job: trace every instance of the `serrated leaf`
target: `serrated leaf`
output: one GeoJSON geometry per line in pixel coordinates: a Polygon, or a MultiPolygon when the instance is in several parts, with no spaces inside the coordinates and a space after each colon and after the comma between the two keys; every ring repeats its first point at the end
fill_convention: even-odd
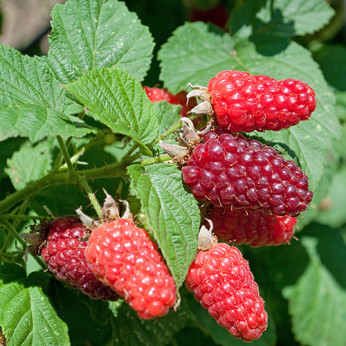
{"type": "Polygon", "coordinates": [[[96,132],[96,129],[85,124],[85,122],[74,116],[69,116],[59,111],[37,105],[23,104],[21,105],[8,107],[6,108],[0,109],[0,141],[1,141],[10,137],[22,136],[29,137],[30,141],[35,142],[49,135],[50,136],[60,135],[64,138],[71,136],[81,137],[87,134],[96,132]]]}
{"type": "Polygon", "coordinates": [[[159,246],[175,280],[177,287],[181,286],[186,276],[189,267],[196,254],[197,248],[197,236],[199,231],[200,221],[200,214],[196,201],[191,194],[187,193],[183,187],[181,173],[175,165],[167,164],[158,164],[145,167],[138,165],[133,165],[128,168],[128,172],[133,180],[133,185],[141,202],[143,210],[147,217],[155,238],[159,246]]]}
{"type": "Polygon", "coordinates": [[[171,104],[165,101],[161,101],[159,102],[154,102],[153,105],[154,110],[157,115],[157,119],[160,127],[159,128],[159,134],[163,133],[169,128],[177,122],[178,122],[181,117],[180,113],[181,107],[182,106],[171,104]]]}
{"type": "Polygon", "coordinates": [[[186,89],[188,83],[205,85],[209,79],[221,70],[230,69],[237,62],[232,55],[233,45],[233,41],[229,35],[222,32],[214,32],[212,27],[197,21],[196,23],[187,23],[174,31],[173,35],[169,39],[161,48],[158,54],[159,61],[161,59],[161,70],[160,79],[164,81],[165,88],[174,94],[186,89]]]}
{"type": "Polygon", "coordinates": [[[110,308],[113,313],[114,317],[112,320],[113,330],[113,340],[114,345],[124,346],[143,345],[152,345],[155,339],[155,345],[159,346],[168,344],[172,339],[173,334],[183,328],[189,318],[189,314],[184,307],[185,304],[180,305],[177,311],[170,311],[167,315],[155,320],[145,320],[139,319],[135,311],[129,308],[123,301],[112,303],[110,303],[110,308]]]}
{"type": "MultiPolygon", "coordinates": [[[[227,329],[217,324],[216,320],[209,315],[208,310],[202,307],[198,302],[193,299],[189,299],[189,305],[194,323],[207,335],[209,336],[214,340],[216,344],[224,346],[239,346],[244,345],[244,342],[240,340],[235,338],[229,333],[227,329]]],[[[274,320],[269,317],[268,327],[267,329],[258,340],[251,342],[251,345],[262,346],[272,346],[276,345],[276,340],[274,320]]]]}
{"type": "Polygon", "coordinates": [[[231,27],[233,33],[244,30],[244,25],[251,25],[254,33],[261,32],[271,32],[275,35],[291,37],[289,36],[310,34],[324,27],[336,12],[323,0],[307,0],[303,1],[297,0],[281,0],[267,1],[251,0],[242,3],[233,13],[231,21],[231,27]]]}
{"type": "Polygon", "coordinates": [[[158,125],[155,111],[145,92],[140,84],[132,77],[127,73],[121,69],[115,68],[110,69],[106,68],[97,68],[97,69],[87,72],[78,80],[65,86],[66,89],[74,95],[91,111],[94,118],[103,123],[116,132],[130,137],[142,146],[148,155],[152,154],[145,144],[150,144],[158,135],[158,125]]]}
{"type": "Polygon", "coordinates": [[[41,287],[36,284],[37,280],[37,275],[45,275],[42,273],[37,273],[33,276],[33,283],[30,278],[27,280],[22,276],[8,283],[3,284],[0,288],[0,324],[7,340],[7,345],[69,345],[69,340],[65,323],[60,319],[51,305],[48,298],[41,287]]]}
{"type": "MultiPolygon", "coordinates": [[[[341,287],[327,268],[323,264],[317,250],[317,239],[311,237],[302,239],[302,243],[306,248],[310,256],[311,261],[308,267],[304,273],[294,286],[287,287],[283,292],[284,296],[289,300],[289,311],[292,316],[293,328],[296,337],[302,344],[315,346],[330,345],[340,346],[344,345],[345,340],[344,327],[344,322],[346,318],[346,294],[345,287],[341,287]],[[320,319],[323,315],[323,320],[320,319]]],[[[333,257],[333,252],[328,254],[333,257]]],[[[334,250],[331,247],[330,251],[334,250]]]]}
{"type": "Polygon", "coordinates": [[[48,173],[52,166],[52,155],[51,151],[53,146],[53,140],[42,142],[35,146],[27,145],[22,146],[21,149],[13,154],[12,158],[7,160],[7,167],[5,171],[10,178],[14,187],[18,190],[23,189],[27,184],[40,178],[48,173]]]}
{"type": "Polygon", "coordinates": [[[51,135],[59,134],[65,137],[72,135],[82,136],[94,131],[81,120],[77,118],[69,116],[63,113],[72,108],[71,101],[65,97],[65,90],[60,87],[47,63],[47,59],[43,58],[24,56],[14,49],[0,45],[0,72],[1,76],[0,85],[0,141],[9,137],[22,136],[29,136],[31,141],[36,141],[46,136],[51,135]]]}
{"type": "Polygon", "coordinates": [[[331,151],[335,139],[340,137],[340,126],[337,118],[334,113],[334,96],[328,87],[317,64],[312,60],[310,52],[294,42],[285,41],[265,35],[253,37],[239,37],[230,45],[231,39],[227,34],[218,38],[217,45],[212,44],[204,46],[204,52],[198,57],[190,52],[189,41],[185,37],[189,29],[193,28],[192,33],[194,38],[199,38],[199,42],[215,42],[215,34],[208,32],[208,26],[201,23],[192,23],[179,28],[163,47],[160,54],[162,67],[162,77],[166,85],[174,89],[178,85],[186,84],[186,76],[192,76],[185,72],[185,66],[193,66],[193,83],[207,85],[209,79],[222,69],[228,70],[233,69],[246,71],[255,74],[263,74],[278,79],[292,78],[304,81],[315,89],[318,104],[309,121],[301,122],[298,126],[294,126],[286,130],[257,134],[269,142],[273,142],[281,145],[281,149],[289,149],[288,154],[299,162],[302,169],[308,174],[312,191],[317,188],[322,175],[324,166],[326,162],[325,157],[331,151]],[[219,70],[215,72],[212,59],[205,59],[204,57],[226,56],[230,56],[231,48],[233,53],[232,58],[226,59],[223,65],[218,66],[219,70]],[[174,56],[175,60],[181,62],[170,67],[170,55],[174,56]],[[180,61],[183,57],[184,63],[180,61]]]}
{"type": "Polygon", "coordinates": [[[136,14],[129,12],[125,4],[115,0],[70,0],[63,5],[59,4],[55,6],[52,12],[52,33],[49,38],[50,48],[48,54],[49,63],[60,81],[65,84],[74,80],[79,77],[86,71],[99,67],[111,67],[116,65],[126,71],[140,81],[143,79],[150,65],[154,45],[152,37],[147,27],[141,24],[136,14]]]}

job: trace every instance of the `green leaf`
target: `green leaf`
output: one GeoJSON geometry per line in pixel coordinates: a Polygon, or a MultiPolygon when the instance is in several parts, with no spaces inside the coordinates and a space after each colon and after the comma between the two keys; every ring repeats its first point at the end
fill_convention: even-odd
{"type": "Polygon", "coordinates": [[[64,287],[59,281],[55,280],[51,284],[49,293],[54,306],[59,315],[68,326],[68,333],[70,338],[71,344],[75,346],[96,345],[106,345],[112,337],[112,330],[110,322],[111,313],[107,303],[99,300],[94,300],[85,295],[78,290],[71,289],[68,287],[64,287]]]}
{"type": "Polygon", "coordinates": [[[3,284],[0,288],[0,324],[7,340],[7,345],[69,345],[69,340],[65,323],[60,319],[51,305],[50,301],[43,291],[43,288],[37,284],[37,280],[45,281],[44,274],[41,272],[29,277],[27,281],[22,275],[11,282],[3,284]]]}
{"type": "Polygon", "coordinates": [[[46,58],[24,56],[18,51],[11,47],[0,45],[0,72],[1,76],[0,85],[0,108],[16,105],[27,104],[38,105],[45,108],[49,108],[61,111],[65,109],[67,101],[65,97],[65,92],[59,85],[48,65],[46,58]]]}
{"type": "Polygon", "coordinates": [[[303,1],[295,0],[283,0],[265,1],[251,0],[242,3],[233,13],[231,21],[232,32],[234,33],[239,30],[244,30],[244,24],[252,25],[254,33],[272,32],[274,35],[291,37],[289,36],[310,34],[324,27],[336,12],[323,0],[307,0],[303,1]]]}
{"type": "Polygon", "coordinates": [[[181,117],[180,114],[181,106],[171,104],[165,101],[162,101],[158,102],[154,102],[153,105],[154,110],[157,115],[157,119],[160,127],[159,128],[159,134],[162,134],[169,128],[177,122],[178,122],[181,117]]]}
{"type": "Polygon", "coordinates": [[[72,108],[71,101],[65,97],[65,90],[60,87],[48,65],[46,58],[34,58],[22,55],[13,48],[0,45],[0,72],[1,76],[0,85],[0,141],[9,137],[22,136],[29,136],[31,141],[36,141],[46,136],[50,135],[61,134],[64,138],[71,135],[82,136],[94,131],[88,126],[83,121],[77,118],[69,116],[63,113],[72,108]]]}
{"type": "Polygon", "coordinates": [[[7,159],[11,157],[16,150],[18,150],[25,140],[26,139],[20,138],[11,138],[7,140],[0,143],[0,179],[6,175],[4,171],[6,164],[7,159]]]}
{"type": "MultiPolygon", "coordinates": [[[[202,307],[198,302],[193,299],[189,299],[189,306],[192,314],[192,318],[194,322],[206,335],[211,337],[215,342],[216,344],[224,346],[239,346],[244,345],[244,342],[240,340],[235,338],[229,333],[227,329],[217,324],[216,320],[209,315],[208,310],[202,307]]],[[[251,342],[251,345],[262,346],[272,346],[276,345],[276,341],[274,320],[271,318],[269,318],[268,327],[267,329],[258,340],[251,342]]]]}
{"type": "Polygon", "coordinates": [[[17,190],[21,190],[29,183],[39,179],[43,176],[47,175],[52,166],[52,155],[51,151],[53,147],[53,141],[49,140],[38,144],[35,146],[29,144],[22,146],[20,150],[14,153],[11,159],[6,160],[8,166],[5,170],[11,180],[13,185],[17,190]]]}
{"type": "Polygon", "coordinates": [[[145,144],[150,144],[158,135],[158,126],[156,114],[151,103],[141,85],[132,77],[127,73],[121,69],[115,68],[110,69],[106,68],[97,68],[97,69],[87,72],[78,80],[65,86],[66,89],[74,95],[91,111],[94,118],[103,123],[116,132],[130,137],[142,146],[148,155],[152,154],[145,144]]]}
{"type": "Polygon", "coordinates": [[[185,70],[186,66],[192,67],[193,75],[191,82],[202,85],[206,85],[209,79],[222,69],[231,69],[242,70],[258,75],[262,74],[278,79],[292,78],[306,82],[314,88],[318,104],[309,121],[302,122],[298,125],[282,131],[261,133],[256,135],[264,138],[266,142],[270,141],[280,145],[280,149],[286,149],[291,157],[297,160],[303,170],[308,174],[312,190],[318,187],[326,162],[325,157],[332,149],[334,140],[340,138],[340,126],[334,111],[334,96],[326,83],[318,66],[313,60],[309,51],[294,42],[283,41],[279,39],[271,40],[272,36],[264,35],[258,35],[249,39],[248,37],[239,37],[231,44],[231,38],[225,34],[216,38],[214,33],[208,32],[208,26],[201,23],[192,23],[179,28],[163,47],[160,54],[162,69],[161,79],[163,78],[166,86],[172,88],[174,92],[187,83],[187,78],[192,78],[185,70]],[[199,57],[192,53],[187,37],[190,30],[194,39],[199,38],[198,42],[208,42],[204,47],[203,54],[199,51],[199,57]],[[221,65],[214,66],[215,57],[228,56],[221,65]],[[171,56],[179,63],[175,64],[167,57],[171,56]]]}
{"type": "Polygon", "coordinates": [[[37,105],[23,104],[22,105],[9,107],[0,109],[0,141],[1,141],[10,137],[22,136],[29,137],[30,141],[35,142],[47,136],[52,136],[59,135],[65,138],[72,136],[80,137],[90,133],[96,133],[95,129],[85,124],[85,122],[74,116],[69,116],[59,111],[37,105]]]}
{"type": "Polygon", "coordinates": [[[325,209],[319,210],[317,221],[321,223],[326,224],[332,227],[339,227],[343,225],[346,221],[346,212],[345,208],[346,202],[346,166],[343,166],[341,170],[330,180],[328,185],[329,189],[329,193],[326,197],[325,204],[326,204],[325,209]]]}
{"type": "Polygon", "coordinates": [[[114,0],[70,0],[63,5],[59,4],[55,6],[52,12],[52,33],[49,38],[50,48],[48,53],[49,63],[60,81],[65,84],[74,80],[79,77],[86,71],[99,67],[109,67],[116,66],[126,71],[138,80],[142,81],[150,65],[154,45],[152,37],[147,27],[141,24],[136,14],[129,12],[124,3],[114,0]]]}
{"type": "Polygon", "coordinates": [[[130,308],[122,301],[119,301],[114,303],[110,303],[110,308],[113,313],[114,317],[112,320],[113,330],[113,340],[114,345],[124,346],[143,345],[152,345],[154,343],[159,346],[168,344],[172,339],[172,335],[184,327],[189,317],[188,311],[184,307],[185,303],[179,307],[177,311],[171,311],[166,315],[158,319],[152,320],[147,320],[139,319],[135,311],[130,308]]]}
{"type": "Polygon", "coordinates": [[[173,35],[161,48],[157,56],[161,62],[161,70],[160,79],[164,81],[164,87],[174,94],[186,89],[188,83],[205,85],[215,74],[222,70],[231,69],[237,63],[232,54],[233,48],[233,41],[229,35],[221,32],[214,32],[213,27],[199,22],[194,23],[187,23],[174,31],[173,35]]]}
{"type": "Polygon", "coordinates": [[[346,91],[346,67],[344,63],[346,59],[346,48],[341,45],[324,45],[318,52],[314,54],[314,57],[321,67],[323,73],[328,83],[338,90],[342,91],[346,91]]]}
{"type": "Polygon", "coordinates": [[[156,239],[178,287],[182,285],[190,265],[196,254],[197,248],[197,236],[199,231],[200,221],[200,214],[196,201],[191,194],[187,193],[183,186],[182,182],[181,173],[175,165],[167,164],[159,164],[145,167],[138,165],[133,165],[128,168],[128,172],[133,180],[133,185],[141,202],[143,210],[147,217],[155,239],[156,239]]]}
{"type": "MultiPolygon", "coordinates": [[[[304,273],[295,285],[286,288],[283,292],[284,296],[289,300],[289,310],[293,320],[293,328],[296,338],[303,344],[317,346],[328,345],[343,346],[345,341],[344,324],[346,317],[346,295],[345,286],[341,287],[329,270],[321,261],[320,253],[317,249],[318,242],[316,238],[307,237],[302,239],[302,243],[306,248],[310,256],[310,264],[304,273]],[[323,320],[320,319],[323,315],[323,320]]],[[[334,256],[333,246],[329,250],[329,258],[334,256]]],[[[345,261],[345,241],[343,244],[343,261],[345,261]]]]}

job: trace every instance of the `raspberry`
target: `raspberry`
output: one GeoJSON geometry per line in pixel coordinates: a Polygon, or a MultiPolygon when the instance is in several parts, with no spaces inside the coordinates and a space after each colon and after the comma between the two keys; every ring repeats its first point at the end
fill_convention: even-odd
{"type": "Polygon", "coordinates": [[[195,104],[191,106],[187,106],[186,92],[183,91],[175,95],[174,95],[163,89],[155,87],[151,88],[147,86],[143,86],[143,88],[146,92],[147,95],[151,102],[167,101],[168,103],[182,106],[180,113],[182,117],[185,117],[190,110],[192,109],[195,104]]]}
{"type": "Polygon", "coordinates": [[[238,209],[234,210],[212,207],[208,214],[208,218],[213,222],[215,235],[221,240],[241,245],[249,245],[253,247],[288,244],[294,233],[294,228],[297,222],[297,218],[293,218],[287,215],[283,216],[271,215],[265,213],[261,211],[256,211],[244,209],[238,209]]]}
{"type": "Polygon", "coordinates": [[[186,287],[193,292],[196,300],[202,304],[208,311],[211,316],[216,319],[217,323],[228,330],[233,336],[248,342],[259,338],[267,327],[267,314],[264,307],[264,300],[260,297],[258,287],[251,272],[248,264],[238,249],[227,244],[223,243],[217,243],[208,250],[199,252],[190,267],[186,280],[186,287]]]}
{"type": "Polygon", "coordinates": [[[205,113],[209,109],[211,105],[219,125],[233,132],[245,132],[271,130],[277,131],[295,125],[303,120],[307,120],[316,107],[316,102],[314,90],[303,82],[292,79],[282,80],[278,81],[270,77],[261,75],[257,76],[252,76],[245,72],[235,71],[222,71],[209,81],[207,90],[201,90],[199,94],[193,91],[187,97],[199,95],[205,98],[207,103],[203,103],[194,108],[192,111],[198,113],[205,113]]]}
{"type": "Polygon", "coordinates": [[[86,260],[85,253],[85,249],[87,246],[87,241],[79,240],[86,235],[86,229],[78,218],[74,216],[67,216],[54,219],[49,226],[49,231],[46,243],[42,249],[41,254],[42,258],[48,265],[49,270],[55,275],[58,280],[65,282],[75,289],[79,289],[85,294],[94,299],[101,299],[107,301],[116,301],[119,297],[115,292],[108,287],[104,286],[95,276],[86,260]]]}
{"type": "Polygon", "coordinates": [[[86,256],[88,261],[91,265],[93,271],[98,278],[124,298],[127,303],[135,310],[140,318],[144,319],[148,319],[165,315],[174,304],[176,300],[176,289],[174,281],[163,259],[159,253],[156,246],[150,238],[145,230],[137,227],[131,220],[121,218],[115,221],[103,224],[98,228],[93,231],[89,239],[89,245],[86,251],[86,256]]]}
{"type": "Polygon", "coordinates": [[[285,215],[296,216],[306,209],[312,198],[313,194],[308,189],[308,178],[297,165],[294,161],[284,159],[276,150],[253,139],[246,139],[240,135],[232,135],[228,133],[223,133],[219,135],[213,131],[209,131],[204,137],[204,143],[200,143],[194,148],[186,166],[182,168],[184,182],[188,184],[196,199],[209,201],[216,206],[228,206],[232,209],[244,208],[265,211],[279,215],[285,215]]]}

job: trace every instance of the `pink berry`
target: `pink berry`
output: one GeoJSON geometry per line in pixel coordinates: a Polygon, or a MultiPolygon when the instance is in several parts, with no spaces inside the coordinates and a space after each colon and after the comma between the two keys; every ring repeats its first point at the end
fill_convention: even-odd
{"type": "Polygon", "coordinates": [[[308,178],[294,161],[284,159],[276,150],[253,139],[246,139],[240,135],[233,135],[224,131],[217,132],[211,131],[204,136],[203,141],[194,148],[187,165],[182,168],[184,182],[188,184],[196,199],[208,201],[216,206],[236,209],[243,208],[255,210],[260,210],[279,215],[289,215],[293,217],[307,209],[313,195],[308,189],[308,178]]]}
{"type": "Polygon", "coordinates": [[[41,252],[42,259],[48,264],[48,268],[55,276],[59,280],[65,282],[75,289],[79,289],[85,294],[94,299],[101,299],[107,301],[115,301],[120,297],[111,289],[103,285],[95,276],[86,260],[85,254],[85,250],[87,246],[87,242],[80,239],[86,236],[86,229],[78,218],[74,216],[67,216],[54,219],[50,224],[47,240],[41,252]]]}
{"type": "Polygon", "coordinates": [[[147,86],[143,86],[144,91],[145,90],[147,95],[151,102],[167,101],[168,103],[182,106],[181,112],[180,113],[182,117],[185,117],[187,114],[193,107],[196,103],[193,103],[188,106],[187,105],[186,92],[183,91],[178,93],[179,94],[174,95],[170,93],[164,89],[154,87],[152,88],[147,86]]]}
{"type": "MultiPolygon", "coordinates": [[[[291,79],[282,80],[278,81],[267,76],[261,75],[256,76],[240,71],[222,71],[209,81],[207,89],[200,93],[206,101],[211,106],[219,125],[233,132],[245,132],[271,130],[277,131],[295,125],[304,120],[308,120],[311,114],[316,108],[315,92],[307,84],[297,80],[291,79]]],[[[191,111],[198,113],[204,113],[206,108],[201,103],[191,111]]]]}
{"type": "Polygon", "coordinates": [[[294,229],[297,222],[297,218],[286,215],[282,216],[266,214],[262,211],[243,209],[237,209],[233,210],[226,208],[220,208],[212,207],[208,212],[208,217],[213,223],[213,230],[218,239],[223,241],[230,242],[241,245],[249,245],[253,247],[288,244],[294,233],[294,229]]]}
{"type": "Polygon", "coordinates": [[[103,224],[98,228],[93,231],[89,239],[89,245],[86,251],[86,257],[98,279],[118,293],[137,313],[140,318],[147,319],[158,317],[165,315],[174,304],[176,300],[176,289],[174,281],[164,261],[157,248],[145,230],[137,227],[131,220],[123,219],[118,220],[103,224]]]}
{"type": "Polygon", "coordinates": [[[186,280],[186,286],[194,295],[196,300],[201,303],[204,308],[208,309],[209,314],[215,319],[219,325],[225,328],[236,338],[240,338],[244,341],[249,342],[259,338],[266,329],[268,317],[264,307],[264,300],[260,297],[258,287],[250,270],[248,263],[242,256],[239,250],[224,243],[217,243],[208,250],[199,252],[190,267],[186,280]]]}

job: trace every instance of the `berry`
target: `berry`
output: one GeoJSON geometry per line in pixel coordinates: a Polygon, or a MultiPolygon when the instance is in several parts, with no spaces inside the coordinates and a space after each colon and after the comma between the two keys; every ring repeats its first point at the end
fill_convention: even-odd
{"type": "Polygon", "coordinates": [[[163,89],[155,87],[151,88],[147,86],[143,86],[143,88],[146,92],[147,95],[151,102],[167,101],[168,103],[182,106],[180,113],[182,117],[185,117],[189,111],[193,108],[193,104],[192,106],[187,106],[186,92],[183,91],[175,95],[174,95],[163,89]]]}
{"type": "Polygon", "coordinates": [[[213,223],[215,235],[217,236],[219,240],[241,245],[249,245],[253,247],[288,244],[294,233],[294,228],[297,222],[297,218],[294,218],[287,215],[284,216],[272,215],[267,214],[261,211],[256,211],[244,209],[239,209],[233,210],[213,207],[209,210],[208,217],[213,223]]]}
{"type": "Polygon", "coordinates": [[[248,263],[237,248],[224,243],[217,243],[208,250],[199,252],[190,267],[186,279],[186,286],[194,295],[196,300],[202,304],[208,311],[211,316],[216,319],[217,323],[228,330],[233,336],[248,342],[259,338],[267,327],[267,314],[264,307],[264,300],[260,297],[258,287],[250,270],[248,263]]]}
{"type": "Polygon", "coordinates": [[[204,137],[204,143],[200,143],[194,148],[186,166],[182,168],[184,182],[188,184],[196,199],[209,201],[216,206],[228,206],[232,209],[246,208],[256,210],[261,210],[279,215],[297,216],[301,212],[307,209],[313,195],[308,189],[308,178],[297,165],[294,161],[284,159],[276,150],[253,139],[245,139],[243,136],[220,132],[220,135],[213,131],[209,131],[204,137]]]}
{"type": "Polygon", "coordinates": [[[86,256],[88,261],[91,265],[94,273],[99,279],[119,294],[137,313],[140,318],[147,319],[158,317],[165,315],[174,304],[176,300],[176,289],[174,281],[162,257],[159,253],[156,246],[150,238],[145,230],[137,227],[131,220],[121,218],[115,221],[103,224],[98,228],[93,231],[89,239],[89,245],[86,251],[86,256]]]}
{"type": "Polygon", "coordinates": [[[189,16],[189,21],[192,22],[201,21],[207,23],[211,23],[223,29],[226,25],[229,19],[229,14],[226,7],[225,7],[221,4],[216,5],[216,6],[206,9],[193,8],[190,13],[189,16]]]}
{"type": "Polygon", "coordinates": [[[78,218],[74,216],[67,216],[54,219],[49,226],[49,231],[46,243],[42,249],[41,254],[42,258],[48,265],[49,270],[53,273],[58,280],[65,282],[75,289],[79,289],[85,294],[94,299],[101,299],[107,301],[116,301],[119,297],[115,292],[108,287],[104,286],[95,276],[86,260],[85,254],[85,250],[87,246],[87,242],[79,239],[86,236],[86,229],[78,218]]]}
{"type": "MultiPolygon", "coordinates": [[[[205,97],[207,103],[202,103],[191,111],[198,113],[205,113],[205,109],[210,111],[210,104],[216,117],[217,123],[221,126],[228,129],[233,132],[245,132],[271,130],[277,131],[295,125],[304,120],[308,120],[311,114],[316,109],[316,102],[314,90],[303,82],[292,79],[282,80],[278,81],[270,77],[261,75],[257,76],[252,76],[245,72],[235,71],[222,71],[209,81],[207,89],[200,92],[200,96],[205,97]]],[[[193,91],[190,96],[196,96],[196,91],[193,91]]]]}

